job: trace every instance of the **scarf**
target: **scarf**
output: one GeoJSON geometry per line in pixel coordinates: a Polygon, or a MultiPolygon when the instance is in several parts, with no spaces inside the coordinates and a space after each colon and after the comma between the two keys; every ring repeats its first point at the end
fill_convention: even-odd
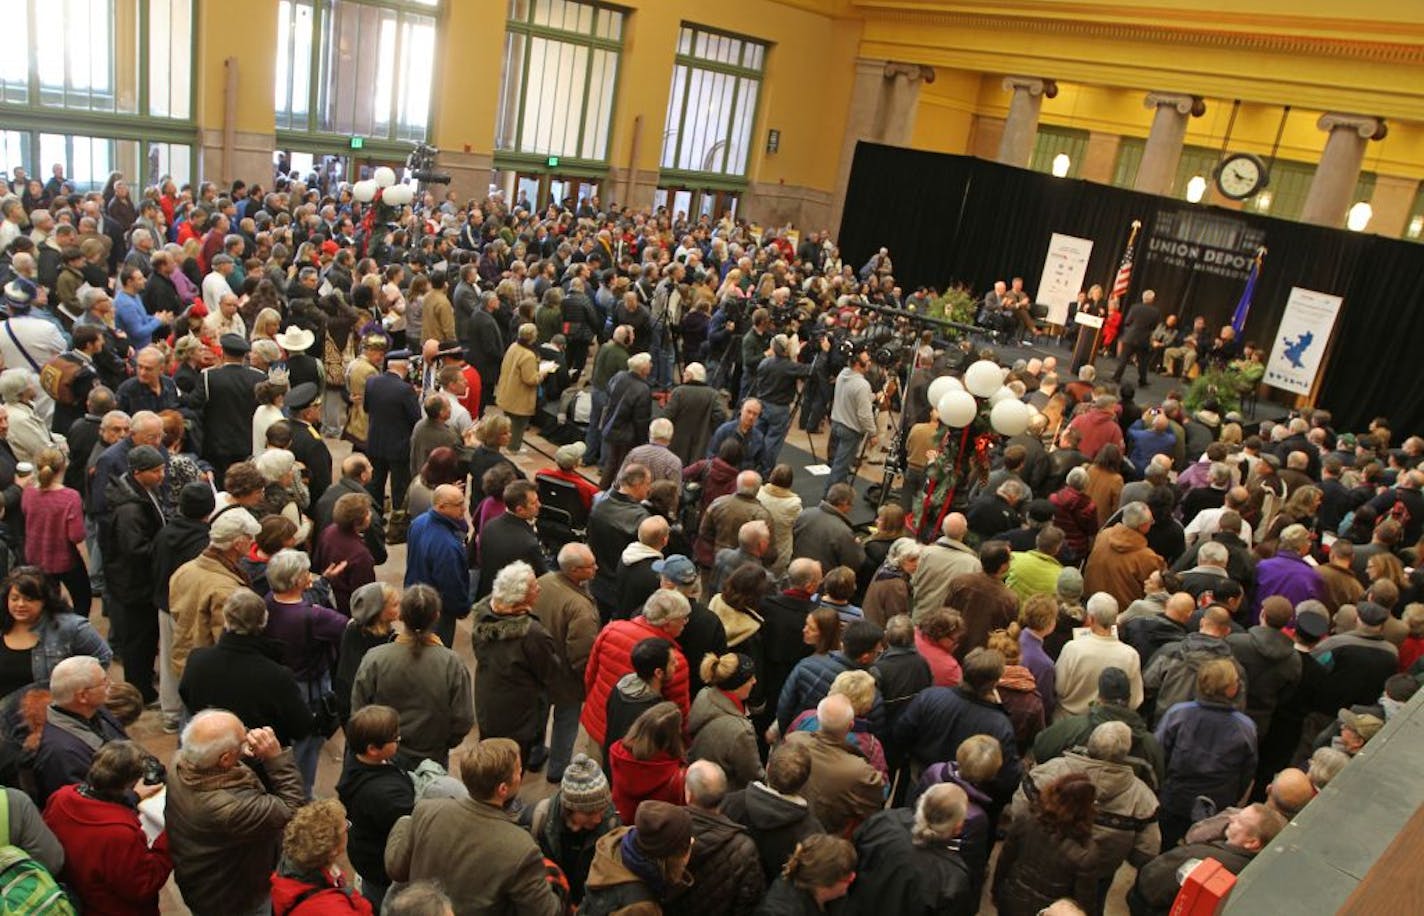
{"type": "Polygon", "coordinates": [[[636,843],[637,829],[633,828],[624,834],[620,842],[620,850],[624,866],[638,878],[646,884],[656,899],[662,899],[667,890],[667,885],[660,862],[649,858],[640,850],[636,843]]]}

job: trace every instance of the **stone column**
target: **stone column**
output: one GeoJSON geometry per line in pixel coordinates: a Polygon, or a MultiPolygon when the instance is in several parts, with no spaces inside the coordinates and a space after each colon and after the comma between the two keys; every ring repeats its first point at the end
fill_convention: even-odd
{"type": "Polygon", "coordinates": [[[1330,112],[1320,116],[1317,127],[1330,133],[1315,172],[1300,217],[1301,221],[1336,228],[1343,228],[1360,173],[1367,143],[1371,140],[1382,140],[1388,131],[1384,120],[1378,117],[1330,112]]]}
{"type": "Polygon", "coordinates": [[[934,71],[932,67],[873,59],[858,59],[840,160],[840,165],[831,217],[833,232],[839,226],[857,142],[861,140],[900,146],[908,145],[912,134],[919,87],[921,83],[934,81],[934,71]]]}
{"type": "Polygon", "coordinates": [[[1169,193],[1180,161],[1189,118],[1205,113],[1205,106],[1201,98],[1192,95],[1149,92],[1144,99],[1144,106],[1155,111],[1153,121],[1134,183],[1134,190],[1161,195],[1169,193]]]}
{"type": "Polygon", "coordinates": [[[997,162],[1026,168],[1030,163],[1035,143],[1039,117],[1043,99],[1056,97],[1058,87],[1054,81],[1032,77],[1008,76],[1003,80],[1003,87],[1013,93],[998,152],[997,162]]]}

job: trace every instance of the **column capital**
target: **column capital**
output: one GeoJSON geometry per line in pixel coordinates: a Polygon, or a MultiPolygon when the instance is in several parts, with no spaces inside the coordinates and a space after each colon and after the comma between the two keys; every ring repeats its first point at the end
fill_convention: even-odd
{"type": "Polygon", "coordinates": [[[1049,99],[1055,98],[1058,93],[1058,87],[1055,80],[1036,77],[1010,75],[1004,78],[1002,84],[1004,89],[1013,92],[1022,90],[1031,96],[1042,96],[1049,99]]]}
{"type": "Polygon", "coordinates": [[[1337,130],[1351,130],[1366,140],[1381,140],[1387,135],[1387,124],[1382,117],[1336,112],[1327,112],[1322,114],[1317,123],[1319,129],[1329,132],[1337,130]]]}
{"type": "Polygon", "coordinates": [[[1144,98],[1144,107],[1148,109],[1154,109],[1165,106],[1173,108],[1183,116],[1190,115],[1194,117],[1200,117],[1206,110],[1202,97],[1188,94],[1151,91],[1144,98]]]}
{"type": "Polygon", "coordinates": [[[910,82],[921,81],[928,83],[933,83],[936,76],[934,68],[930,66],[894,61],[886,61],[883,72],[886,79],[893,79],[898,76],[905,76],[910,82]]]}

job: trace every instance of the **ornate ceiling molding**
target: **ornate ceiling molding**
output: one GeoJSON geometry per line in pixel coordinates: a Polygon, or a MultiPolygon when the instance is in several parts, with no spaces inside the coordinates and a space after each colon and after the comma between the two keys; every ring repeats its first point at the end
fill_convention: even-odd
{"type": "Polygon", "coordinates": [[[864,38],[871,41],[878,38],[876,26],[878,22],[902,24],[920,27],[945,27],[995,31],[1011,34],[1044,34],[1101,40],[1224,49],[1243,52],[1334,57],[1394,64],[1424,65],[1424,43],[1371,41],[1309,35],[1292,35],[1242,31],[1202,29],[1173,26],[947,11],[921,11],[878,6],[868,9],[864,38]]]}

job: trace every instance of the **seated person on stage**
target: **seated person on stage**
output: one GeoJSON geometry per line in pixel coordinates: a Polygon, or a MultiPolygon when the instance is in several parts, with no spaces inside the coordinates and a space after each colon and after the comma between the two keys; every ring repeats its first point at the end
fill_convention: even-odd
{"type": "Polygon", "coordinates": [[[1182,338],[1177,345],[1163,348],[1163,368],[1166,375],[1178,378],[1185,378],[1196,364],[1199,355],[1207,346],[1206,318],[1199,316],[1194,319],[1191,332],[1182,338]]]}

